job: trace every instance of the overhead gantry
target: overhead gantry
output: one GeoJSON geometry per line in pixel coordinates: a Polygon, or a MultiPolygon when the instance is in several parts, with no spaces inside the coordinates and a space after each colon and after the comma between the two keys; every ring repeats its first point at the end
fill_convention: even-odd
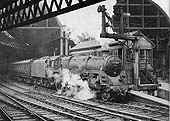
{"type": "Polygon", "coordinates": [[[1,0],[0,3],[0,31],[2,31],[10,29],[21,26],[23,26],[38,22],[45,19],[69,12],[80,8],[95,4],[99,2],[106,1],[104,0],[1,0]]]}

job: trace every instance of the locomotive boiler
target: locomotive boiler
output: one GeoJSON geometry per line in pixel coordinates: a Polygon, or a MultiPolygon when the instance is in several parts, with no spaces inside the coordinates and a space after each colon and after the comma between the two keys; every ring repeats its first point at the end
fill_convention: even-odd
{"type": "Polygon", "coordinates": [[[88,56],[70,56],[68,57],[63,57],[61,61],[62,66],[63,68],[67,68],[73,71],[75,71],[79,72],[91,70],[96,70],[100,71],[99,70],[104,72],[108,75],[112,77],[116,77],[116,76],[120,75],[121,69],[121,60],[119,58],[112,56],[104,57],[88,56]]]}
{"type": "Polygon", "coordinates": [[[69,57],[65,57],[61,58],[62,69],[63,68],[67,68],[72,71],[71,72],[80,74],[82,79],[87,80],[90,88],[96,90],[97,90],[98,94],[99,97],[106,101],[110,99],[121,100],[122,100],[128,95],[126,95],[129,89],[129,87],[127,83],[127,76],[123,70],[122,69],[122,64],[121,59],[115,56],[105,56],[101,57],[93,56],[67,56],[69,57]]]}
{"type": "MultiPolygon", "coordinates": [[[[15,62],[10,64],[8,69],[10,73],[18,77],[22,80],[29,83],[45,86],[45,87],[58,89],[59,85],[58,86],[58,79],[57,81],[56,79],[56,75],[60,75],[63,73],[61,73],[63,69],[67,69],[71,71],[71,73],[78,74],[79,74],[82,79],[82,80],[87,81],[90,88],[96,92],[97,96],[101,98],[106,101],[111,99],[122,100],[126,95],[129,89],[129,87],[127,83],[127,79],[126,75],[122,69],[122,64],[121,59],[115,56],[104,56],[100,57],[94,56],[47,56],[49,57],[44,57],[39,59],[26,61],[15,62]]],[[[59,80],[62,81],[62,78],[59,80]]],[[[58,76],[61,77],[63,76],[58,76]]]]}

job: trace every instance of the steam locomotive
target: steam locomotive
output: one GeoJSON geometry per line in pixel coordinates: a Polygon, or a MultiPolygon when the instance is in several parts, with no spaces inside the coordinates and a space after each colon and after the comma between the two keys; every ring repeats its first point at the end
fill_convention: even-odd
{"type": "Polygon", "coordinates": [[[69,69],[72,73],[79,74],[82,80],[86,80],[87,81],[90,88],[91,89],[95,91],[98,97],[105,101],[112,99],[117,100],[123,100],[126,96],[129,90],[129,87],[127,83],[127,77],[126,73],[122,70],[122,63],[121,59],[115,56],[104,56],[100,57],[94,56],[46,56],[48,57],[44,57],[37,59],[33,59],[21,61],[16,62],[9,64],[8,69],[10,75],[15,76],[17,79],[25,82],[43,86],[50,88],[53,88],[58,89],[58,84],[59,80],[55,79],[56,75],[61,75],[61,71],[64,69],[69,69]]]}

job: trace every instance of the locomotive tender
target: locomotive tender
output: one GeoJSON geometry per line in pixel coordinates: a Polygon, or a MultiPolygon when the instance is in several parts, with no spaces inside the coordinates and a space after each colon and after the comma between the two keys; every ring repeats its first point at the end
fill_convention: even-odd
{"type": "Polygon", "coordinates": [[[25,82],[39,85],[44,86],[49,88],[53,88],[57,89],[58,87],[58,82],[62,80],[58,80],[53,76],[57,74],[60,75],[62,70],[63,69],[68,69],[73,73],[78,74],[81,76],[82,80],[86,80],[88,82],[89,86],[91,89],[96,91],[99,97],[106,101],[110,99],[121,100],[123,100],[126,96],[129,90],[129,87],[127,83],[127,79],[126,75],[122,69],[122,62],[119,57],[111,56],[104,56],[100,57],[94,56],[51,56],[46,57],[43,57],[39,59],[33,60],[34,59],[23,61],[15,62],[10,64],[8,68],[9,73],[13,76],[17,77],[17,79],[18,79],[25,82]]]}

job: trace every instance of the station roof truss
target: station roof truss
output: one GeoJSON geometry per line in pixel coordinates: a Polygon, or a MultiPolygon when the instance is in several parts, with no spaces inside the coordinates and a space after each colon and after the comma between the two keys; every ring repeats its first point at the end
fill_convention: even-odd
{"type": "Polygon", "coordinates": [[[1,0],[0,3],[0,31],[2,31],[10,29],[21,26],[23,26],[38,22],[42,20],[46,19],[62,14],[78,9],[84,7],[95,4],[99,2],[106,1],[104,0],[1,0]]]}
{"type": "MultiPolygon", "coordinates": [[[[169,30],[170,26],[170,19],[169,17],[163,9],[152,0],[119,0],[116,5],[119,6],[123,7],[124,17],[124,26],[127,31],[141,30],[144,34],[148,34],[148,31],[150,32],[152,31],[153,33],[151,34],[157,34],[160,32],[169,30]],[[143,31],[147,31],[147,32],[143,32],[143,31]]],[[[117,30],[120,23],[120,17],[116,16],[114,16],[114,29],[117,30]]]]}

